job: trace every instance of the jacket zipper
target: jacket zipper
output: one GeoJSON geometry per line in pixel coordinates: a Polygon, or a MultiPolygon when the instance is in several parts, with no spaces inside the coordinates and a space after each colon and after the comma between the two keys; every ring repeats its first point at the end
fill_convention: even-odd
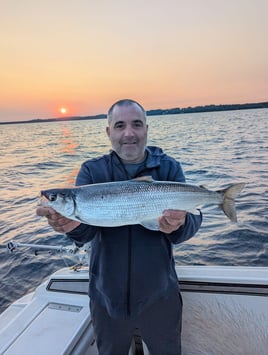
{"type": "Polygon", "coordinates": [[[128,226],[128,266],[127,273],[128,271],[127,278],[127,316],[130,316],[131,314],[131,309],[130,305],[131,301],[130,299],[131,295],[130,288],[131,290],[131,271],[132,253],[132,231],[131,226],[128,226]]]}
{"type": "MultiPolygon", "coordinates": [[[[131,289],[132,273],[131,275],[132,269],[132,227],[128,225],[128,242],[127,249],[128,247],[127,254],[128,252],[127,271],[127,282],[126,303],[126,311],[127,317],[130,317],[131,313],[131,289]]],[[[129,176],[128,172],[124,165],[121,161],[117,154],[115,152],[115,155],[119,161],[123,170],[125,174],[126,179],[130,179],[134,177],[129,176]]],[[[114,172],[113,166],[111,164],[112,180],[113,181],[115,181],[114,172]]],[[[141,174],[144,169],[142,169],[136,176],[136,177],[141,175],[141,174]]]]}

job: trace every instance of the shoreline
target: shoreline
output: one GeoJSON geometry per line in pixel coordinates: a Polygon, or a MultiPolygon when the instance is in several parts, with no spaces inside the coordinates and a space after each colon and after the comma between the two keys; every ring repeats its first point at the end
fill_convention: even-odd
{"type": "MultiPolygon", "coordinates": [[[[261,109],[268,108],[268,102],[261,102],[257,103],[233,104],[229,104],[213,105],[215,104],[208,105],[191,107],[183,108],[159,109],[154,109],[146,111],[147,116],[164,115],[169,115],[191,113],[209,112],[226,111],[238,110],[255,109],[261,109]]],[[[18,121],[12,121],[0,122],[0,125],[14,124],[37,123],[43,123],[65,121],[72,121],[100,119],[104,119],[108,116],[105,114],[98,114],[100,115],[86,116],[82,116],[64,117],[37,119],[18,121]]]]}

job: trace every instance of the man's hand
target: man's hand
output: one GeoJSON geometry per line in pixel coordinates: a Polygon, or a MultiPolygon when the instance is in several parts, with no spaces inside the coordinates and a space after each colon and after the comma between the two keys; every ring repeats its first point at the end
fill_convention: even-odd
{"type": "Polygon", "coordinates": [[[56,212],[53,208],[49,207],[38,207],[35,213],[39,216],[43,216],[47,217],[48,222],[51,227],[56,231],[60,233],[66,233],[70,232],[80,225],[80,222],[69,219],[63,216],[56,212]]]}
{"type": "Polygon", "coordinates": [[[169,234],[179,229],[185,222],[186,215],[186,211],[176,210],[169,209],[164,211],[162,216],[159,219],[159,230],[167,234],[169,234]]]}

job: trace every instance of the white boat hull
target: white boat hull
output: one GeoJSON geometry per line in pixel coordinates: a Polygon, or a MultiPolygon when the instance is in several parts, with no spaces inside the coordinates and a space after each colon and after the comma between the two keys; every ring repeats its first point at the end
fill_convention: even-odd
{"type": "Polygon", "coordinates": [[[183,314],[182,349],[183,354],[202,355],[200,354],[221,355],[268,355],[268,268],[242,267],[200,267],[190,266],[177,269],[181,275],[180,280],[184,303],[183,314]]]}
{"type": "MultiPolygon", "coordinates": [[[[201,266],[178,266],[177,271],[180,282],[184,306],[183,310],[182,353],[189,355],[207,354],[214,355],[248,355],[268,355],[268,268],[254,267],[223,267],[201,266]]],[[[82,355],[98,355],[97,351],[90,317],[88,292],[88,272],[86,268],[78,272],[65,268],[54,274],[31,294],[27,295],[14,303],[4,312],[0,316],[0,354],[13,355],[58,355],[63,354],[82,355]]],[[[144,344],[144,355],[149,354],[144,344]]],[[[129,354],[135,354],[133,346],[129,354]]]]}

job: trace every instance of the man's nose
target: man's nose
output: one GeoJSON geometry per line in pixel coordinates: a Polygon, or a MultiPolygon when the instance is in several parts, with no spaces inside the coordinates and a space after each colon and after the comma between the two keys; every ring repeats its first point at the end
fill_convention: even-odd
{"type": "Polygon", "coordinates": [[[133,136],[134,135],[134,131],[132,127],[131,126],[127,126],[124,131],[124,134],[127,138],[129,136],[133,136]]]}

